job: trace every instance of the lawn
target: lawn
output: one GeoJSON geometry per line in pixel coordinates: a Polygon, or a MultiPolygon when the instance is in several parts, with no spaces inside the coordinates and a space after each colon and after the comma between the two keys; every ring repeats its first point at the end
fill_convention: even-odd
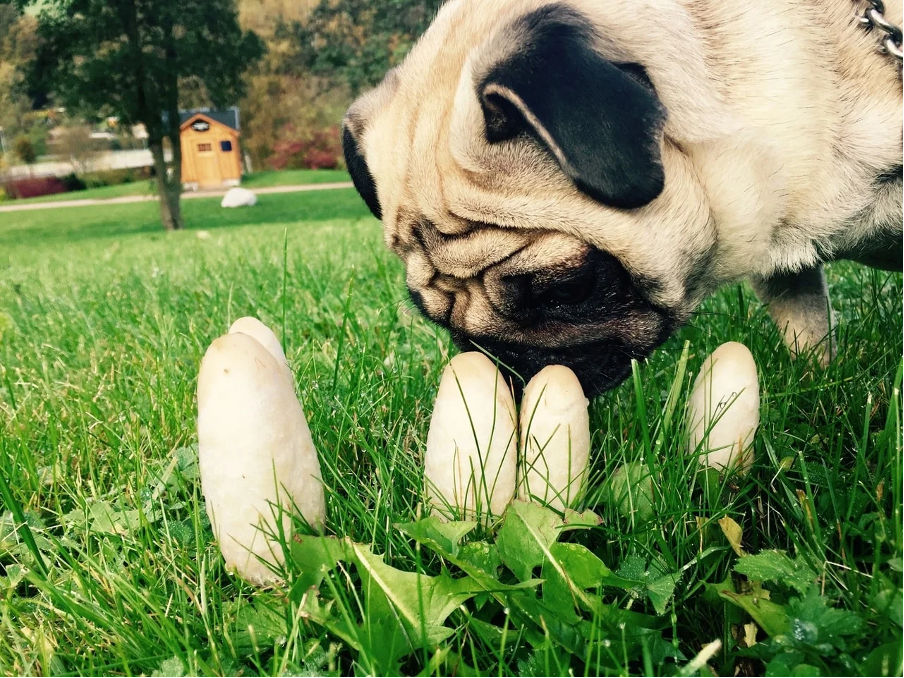
{"type": "MultiPolygon", "coordinates": [[[[241,186],[251,189],[278,186],[312,184],[350,181],[349,174],[344,170],[318,170],[299,169],[295,170],[267,171],[254,172],[243,177],[241,186]]],[[[156,189],[152,180],[143,180],[133,182],[37,197],[7,202],[4,204],[22,204],[40,202],[53,202],[84,199],[101,200],[130,196],[150,196],[155,194],[156,189]]]]}
{"type": "Polygon", "coordinates": [[[624,385],[591,403],[591,491],[564,531],[559,516],[529,505],[513,505],[502,524],[487,530],[419,521],[424,444],[440,373],[453,350],[446,336],[409,310],[401,264],[385,250],[378,225],[352,190],[263,195],[254,209],[221,211],[215,198],[184,202],[185,232],[162,233],[153,202],[0,214],[0,639],[0,674],[514,674],[813,675],[900,675],[902,636],[901,276],[843,264],[829,269],[839,323],[839,358],[826,368],[791,360],[768,316],[743,284],[724,289],[624,385]],[[285,586],[259,590],[226,573],[204,511],[197,472],[195,382],[200,359],[209,343],[242,315],[257,315],[283,340],[324,469],[330,539],[306,536],[293,544],[285,586]],[[753,471],[746,476],[699,472],[685,449],[683,411],[695,373],[708,353],[729,339],[749,346],[760,368],[762,407],[753,471]],[[632,509],[613,498],[611,478],[628,463],[652,469],[651,479],[630,482],[632,509]]]}

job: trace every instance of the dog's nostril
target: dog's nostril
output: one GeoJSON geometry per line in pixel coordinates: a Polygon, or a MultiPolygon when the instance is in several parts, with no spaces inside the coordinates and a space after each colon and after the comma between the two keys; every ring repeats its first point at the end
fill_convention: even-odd
{"type": "Polygon", "coordinates": [[[588,277],[580,277],[569,280],[565,280],[555,284],[545,295],[551,302],[570,305],[578,304],[588,299],[593,289],[593,280],[588,277]]]}

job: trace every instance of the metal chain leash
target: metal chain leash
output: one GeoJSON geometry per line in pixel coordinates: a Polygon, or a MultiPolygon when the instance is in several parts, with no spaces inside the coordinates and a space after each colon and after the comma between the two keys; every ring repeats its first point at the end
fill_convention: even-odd
{"type": "Polygon", "coordinates": [[[883,0],[867,0],[869,5],[858,21],[869,31],[875,29],[881,30],[883,34],[880,38],[882,48],[889,54],[895,57],[900,61],[904,60],[904,49],[902,49],[902,32],[901,28],[889,22],[885,17],[885,8],[883,0]]]}

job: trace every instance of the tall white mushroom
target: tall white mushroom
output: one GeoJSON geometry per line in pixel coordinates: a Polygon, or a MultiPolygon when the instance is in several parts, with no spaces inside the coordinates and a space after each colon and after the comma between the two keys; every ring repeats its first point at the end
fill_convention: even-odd
{"type": "Polygon", "coordinates": [[[271,329],[257,318],[248,316],[235,320],[228,330],[228,334],[240,333],[245,334],[253,338],[265,348],[274,358],[292,382],[294,387],[294,378],[289,367],[286,357],[280,342],[271,329]]]}
{"type": "Polygon", "coordinates": [[[455,356],[444,370],[436,399],[427,439],[425,459],[425,479],[427,499],[434,512],[443,517],[475,518],[479,515],[483,521],[502,514],[514,495],[517,467],[517,424],[515,404],[510,391],[496,366],[482,353],[468,352],[455,356]]]}
{"type": "Polygon", "coordinates": [[[526,386],[522,400],[520,418],[521,468],[519,494],[524,499],[535,499],[560,511],[573,505],[581,494],[586,474],[590,445],[588,403],[578,379],[572,370],[562,365],[549,365],[534,376],[526,386]]]}
{"type": "Polygon", "coordinates": [[[691,454],[698,454],[701,464],[718,468],[736,467],[745,473],[753,463],[752,441],[759,422],[760,397],[757,370],[753,357],[747,347],[737,342],[728,342],[718,347],[704,362],[696,378],[688,404],[687,415],[689,436],[688,449],[691,454]]]}
{"type": "Polygon", "coordinates": [[[228,568],[251,582],[262,584],[277,579],[270,565],[282,564],[284,556],[278,539],[272,537],[281,531],[287,540],[291,537],[291,514],[297,509],[309,524],[320,528],[325,522],[325,500],[318,458],[302,408],[294,392],[294,383],[278,341],[270,341],[254,323],[246,323],[268,346],[245,332],[234,332],[216,339],[208,349],[201,363],[198,385],[198,424],[200,476],[207,512],[228,568]]]}

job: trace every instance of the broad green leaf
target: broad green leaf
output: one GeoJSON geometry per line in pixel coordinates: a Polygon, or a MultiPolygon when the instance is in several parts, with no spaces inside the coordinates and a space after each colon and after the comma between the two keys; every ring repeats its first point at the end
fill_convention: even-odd
{"type": "Polygon", "coordinates": [[[446,573],[433,577],[411,572],[405,572],[387,565],[382,558],[361,545],[355,543],[352,547],[358,572],[365,581],[378,587],[410,626],[415,629],[442,625],[450,613],[468,599],[484,589],[467,578],[453,579],[446,573]]]}
{"type": "Polygon", "coordinates": [[[88,509],[89,525],[89,531],[99,533],[108,533],[120,535],[126,535],[140,526],[140,514],[138,510],[117,510],[107,501],[98,501],[91,504],[88,509]]]}
{"type": "Polygon", "coordinates": [[[816,586],[812,585],[806,594],[798,598],[791,599],[786,608],[791,621],[790,633],[797,642],[820,648],[827,644],[838,649],[845,649],[846,643],[842,637],[856,634],[861,630],[863,623],[859,616],[848,610],[830,607],[825,597],[820,594],[816,586]]]}
{"type": "Polygon", "coordinates": [[[462,546],[459,551],[458,558],[462,561],[472,565],[484,573],[491,577],[496,577],[501,566],[502,562],[495,545],[482,541],[468,543],[462,546]]]}
{"type": "Polygon", "coordinates": [[[390,566],[364,545],[352,544],[355,566],[362,581],[361,629],[372,656],[379,657],[379,665],[385,665],[421,648],[433,649],[454,631],[442,625],[448,615],[462,603],[482,589],[467,577],[454,580],[446,574],[434,577],[399,570],[390,566]]]}
{"type": "Polygon", "coordinates": [[[749,579],[757,581],[771,581],[781,583],[790,587],[802,594],[806,592],[816,578],[816,573],[799,557],[792,560],[785,552],[776,550],[766,550],[754,555],[743,556],[738,560],[734,568],[736,572],[746,575],[749,579]]]}
{"type": "Polygon", "coordinates": [[[729,589],[719,590],[719,596],[745,610],[768,635],[773,637],[787,632],[790,627],[790,620],[784,607],[754,593],[739,594],[729,589]]]}
{"type": "Polygon", "coordinates": [[[634,588],[638,594],[646,594],[658,614],[664,614],[679,579],[678,573],[668,573],[655,563],[648,563],[643,557],[632,555],[624,559],[617,572],[618,580],[611,581],[611,585],[619,585],[623,588],[634,588]]]}
{"type": "Polygon", "coordinates": [[[522,630],[529,643],[535,647],[553,644],[560,646],[575,654],[582,654],[585,649],[586,637],[592,637],[592,631],[588,634],[582,633],[581,623],[576,624],[566,619],[555,609],[536,597],[533,591],[510,591],[505,598],[513,623],[522,630]]]}
{"type": "Polygon", "coordinates": [[[820,676],[819,669],[805,663],[805,657],[803,653],[797,652],[781,652],[770,660],[766,666],[766,676],[771,677],[791,677],[820,676]]]}
{"type": "Polygon", "coordinates": [[[248,650],[257,648],[266,649],[276,643],[281,644],[285,639],[287,631],[286,627],[285,604],[275,597],[259,596],[250,604],[241,604],[238,610],[234,624],[235,632],[233,643],[238,648],[248,650]]]}
{"type": "Polygon", "coordinates": [[[452,611],[485,588],[468,577],[453,579],[446,573],[435,577],[399,570],[387,564],[367,546],[344,539],[329,537],[303,536],[296,538],[291,548],[294,566],[300,570],[292,590],[292,599],[301,601],[308,616],[351,644],[381,662],[394,663],[403,656],[422,647],[434,647],[454,631],[441,625],[452,611]],[[353,563],[363,584],[357,612],[346,609],[344,615],[331,614],[329,604],[321,606],[316,602],[317,594],[304,595],[322,584],[326,575],[341,562],[353,563]],[[351,621],[360,618],[360,624],[351,621]]]}
{"type": "Polygon", "coordinates": [[[506,513],[502,527],[498,531],[496,545],[503,562],[521,582],[530,579],[534,568],[542,565],[549,555],[549,548],[557,539],[562,523],[561,519],[551,510],[533,503],[516,500],[511,503],[506,513]]]}
{"type": "Polygon", "coordinates": [[[565,620],[575,624],[580,618],[574,608],[579,607],[586,609],[590,606],[583,590],[602,587],[604,578],[611,573],[601,560],[582,545],[569,543],[553,543],[550,548],[551,559],[544,562],[541,576],[544,581],[542,588],[544,601],[560,613],[565,620]]]}
{"type": "Polygon", "coordinates": [[[578,512],[571,509],[565,509],[561,531],[583,530],[595,528],[602,524],[603,520],[599,515],[589,509],[582,512],[578,512]]]}
{"type": "Polygon", "coordinates": [[[550,553],[558,561],[573,583],[581,589],[595,588],[601,586],[606,578],[612,574],[610,569],[594,554],[583,545],[571,543],[555,543],[550,548],[550,553]]]}
{"type": "Polygon", "coordinates": [[[661,615],[665,613],[667,606],[673,595],[675,587],[679,578],[678,574],[668,573],[651,579],[646,586],[646,592],[657,613],[661,615]]]}
{"type": "Polygon", "coordinates": [[[648,577],[647,568],[647,561],[642,557],[633,554],[626,557],[621,563],[617,572],[618,576],[627,581],[631,582],[636,586],[642,586],[648,577]]]}
{"type": "Polygon", "coordinates": [[[350,617],[344,614],[335,613],[336,602],[332,600],[322,601],[318,595],[308,595],[301,599],[300,613],[303,618],[310,620],[323,627],[353,649],[361,652],[364,648],[360,638],[360,630],[350,617]]]}
{"type": "Polygon", "coordinates": [[[473,521],[452,521],[444,522],[432,515],[418,521],[396,525],[396,527],[419,543],[430,548],[440,555],[453,557],[457,555],[460,542],[464,536],[473,530],[478,524],[473,521]]]}
{"type": "Polygon", "coordinates": [[[902,663],[902,643],[899,641],[884,644],[872,650],[866,659],[863,665],[863,675],[872,676],[900,676],[904,667],[902,663]]]}
{"type": "Polygon", "coordinates": [[[340,561],[349,561],[352,557],[350,540],[331,537],[296,535],[293,540],[290,548],[291,560],[297,573],[290,595],[293,600],[299,601],[310,588],[319,586],[328,572],[335,568],[340,561]]]}
{"type": "Polygon", "coordinates": [[[346,597],[348,592],[340,592],[334,581],[329,578],[326,582],[330,598],[322,601],[317,593],[312,591],[301,600],[301,616],[317,623],[357,652],[359,661],[365,666],[380,667],[381,672],[400,676],[399,659],[412,651],[413,647],[409,634],[384,595],[377,589],[355,593],[353,601],[346,597]]]}
{"type": "Polygon", "coordinates": [[[872,604],[876,612],[890,618],[900,629],[904,624],[904,600],[902,600],[902,592],[893,588],[891,583],[887,583],[885,588],[879,591],[872,599],[872,604]]]}

